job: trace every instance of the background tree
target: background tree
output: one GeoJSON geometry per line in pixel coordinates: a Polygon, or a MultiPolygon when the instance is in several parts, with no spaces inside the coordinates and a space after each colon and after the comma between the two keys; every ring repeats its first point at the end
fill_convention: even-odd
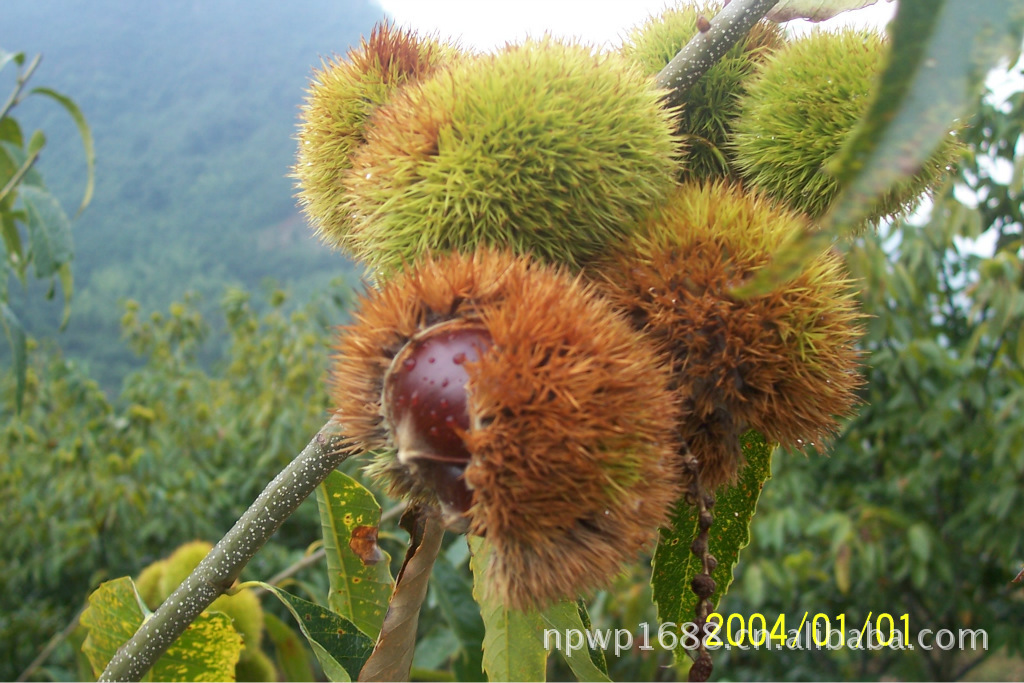
{"type": "Polygon", "coordinates": [[[27,65],[25,53],[8,53],[0,48],[0,70],[13,63],[18,71],[12,91],[0,108],[0,232],[3,237],[0,267],[0,318],[10,345],[15,385],[15,405],[20,410],[26,383],[26,336],[22,322],[9,305],[9,279],[15,275],[24,286],[30,266],[36,278],[52,280],[47,298],[54,296],[58,279],[64,291],[64,310],[61,328],[68,322],[73,288],[71,262],[73,254],[70,223],[59,202],[47,189],[40,175],[34,168],[46,143],[46,135],[37,129],[27,139],[12,112],[29,95],[48,97],[64,108],[75,122],[85,148],[87,171],[86,187],[78,210],[78,214],[90,204],[94,183],[93,173],[94,159],[92,135],[83,115],[73,100],[52,89],[44,87],[26,88],[41,61],[41,55],[37,55],[27,65]]]}
{"type": "MultiPolygon", "coordinates": [[[[341,281],[314,301],[295,305],[283,291],[272,288],[256,298],[239,290],[229,290],[221,301],[221,319],[202,318],[195,297],[173,304],[167,312],[144,313],[130,301],[121,320],[126,343],[144,362],[127,378],[120,395],[110,400],[79,363],[66,359],[53,343],[31,343],[23,415],[4,424],[0,433],[0,496],[5,501],[0,526],[5,551],[0,557],[0,678],[12,680],[22,672],[42,645],[72,619],[92,587],[109,578],[138,571],[183,542],[195,539],[215,540],[292,455],[293,444],[320,425],[328,405],[321,380],[328,359],[326,328],[341,317],[350,290],[341,281]],[[209,365],[200,354],[212,326],[226,329],[231,351],[209,365]]],[[[289,523],[280,543],[266,549],[256,561],[258,576],[268,576],[300,558],[319,535],[315,504],[311,502],[289,523]]],[[[66,649],[50,661],[52,677],[73,664],[66,649]]],[[[3,382],[6,411],[13,408],[13,377],[3,382]]]]}

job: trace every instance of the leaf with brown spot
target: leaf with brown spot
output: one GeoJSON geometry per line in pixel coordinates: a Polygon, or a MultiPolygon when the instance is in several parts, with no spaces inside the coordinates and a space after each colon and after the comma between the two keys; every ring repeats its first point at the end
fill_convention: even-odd
{"type": "Polygon", "coordinates": [[[351,621],[372,639],[377,637],[384,619],[393,585],[390,569],[390,557],[378,547],[377,540],[381,509],[372,493],[361,484],[345,474],[335,471],[317,489],[317,499],[321,519],[330,585],[328,605],[334,612],[351,621]]]}
{"type": "Polygon", "coordinates": [[[384,555],[377,543],[378,535],[378,527],[372,526],[357,526],[352,532],[349,544],[350,549],[360,558],[364,565],[372,565],[377,563],[384,559],[384,555]]]}
{"type": "Polygon", "coordinates": [[[374,650],[359,674],[359,681],[393,681],[410,680],[412,662],[415,649],[419,614],[428,588],[431,571],[440,549],[444,531],[436,517],[418,508],[411,508],[402,515],[401,526],[410,532],[411,542],[374,650]]]}

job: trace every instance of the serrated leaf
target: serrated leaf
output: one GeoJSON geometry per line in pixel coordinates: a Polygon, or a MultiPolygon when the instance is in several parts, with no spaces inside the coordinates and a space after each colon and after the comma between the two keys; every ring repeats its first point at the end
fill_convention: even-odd
{"type": "Polygon", "coordinates": [[[966,115],[977,100],[987,74],[1001,59],[1019,53],[1024,30],[1024,0],[977,3],[954,0],[901,0],[891,27],[892,53],[869,112],[829,167],[843,189],[824,221],[828,231],[841,231],[862,221],[875,200],[901,181],[916,174],[946,138],[955,121],[966,115]]]}
{"type": "Polygon", "coordinates": [[[409,680],[415,650],[419,616],[428,589],[431,572],[439,552],[444,531],[436,517],[410,508],[403,514],[402,525],[410,534],[410,546],[398,578],[378,640],[370,657],[360,672],[359,677],[360,681],[388,681],[409,680]]]}
{"type": "Polygon", "coordinates": [[[270,612],[264,612],[264,619],[265,629],[270,640],[273,644],[278,668],[284,673],[284,680],[291,681],[314,681],[314,673],[309,661],[307,651],[297,633],[283,621],[270,612]]]}
{"type": "Polygon", "coordinates": [[[327,609],[293,595],[275,586],[260,582],[258,584],[279,598],[295,619],[330,681],[343,682],[353,681],[373,650],[373,641],[363,633],[350,621],[327,609]]]}
{"type": "Polygon", "coordinates": [[[474,577],[473,595],[480,607],[485,629],[483,645],[483,667],[489,681],[544,681],[546,677],[546,665],[548,653],[544,648],[542,635],[545,621],[536,610],[523,611],[507,609],[500,600],[489,592],[485,584],[491,548],[484,539],[471,536],[468,540],[472,554],[470,562],[474,577]]]}
{"type": "Polygon", "coordinates": [[[435,598],[451,630],[459,641],[460,655],[454,666],[456,677],[461,681],[473,681],[484,680],[482,665],[482,651],[484,627],[479,608],[472,596],[472,583],[442,555],[437,558],[431,578],[435,598]]]}
{"type": "Polygon", "coordinates": [[[563,601],[544,610],[541,615],[547,627],[553,629],[563,636],[555,641],[561,646],[559,649],[564,659],[579,681],[610,681],[607,672],[596,665],[587,642],[586,634],[591,630],[589,624],[584,624],[578,603],[563,601]],[[580,633],[583,637],[583,648],[569,652],[569,644],[568,633],[580,633]]]}
{"type": "Polygon", "coordinates": [[[379,634],[394,584],[390,571],[390,557],[378,547],[376,541],[381,515],[381,508],[371,492],[355,480],[340,472],[334,470],[317,489],[317,499],[323,531],[330,586],[328,605],[334,612],[351,621],[364,633],[375,640],[379,634]]]}
{"type": "Polygon", "coordinates": [[[21,187],[20,195],[26,208],[29,239],[35,273],[38,278],[49,277],[57,273],[62,265],[70,262],[73,254],[70,222],[57,201],[48,191],[30,186],[21,187]]]}
{"type": "Polygon", "coordinates": [[[15,314],[4,301],[0,301],[0,316],[12,354],[13,368],[16,382],[15,391],[15,402],[16,410],[19,414],[22,410],[27,379],[27,342],[24,329],[20,321],[15,314]]]}
{"type": "MultiPolygon", "coordinates": [[[[233,626],[231,618],[219,612],[203,612],[155,663],[145,680],[158,681],[182,681],[235,680],[235,668],[242,649],[242,638],[233,626]]],[[[129,640],[144,621],[145,615],[143,604],[130,577],[124,577],[101,584],[90,596],[87,607],[79,621],[89,632],[81,649],[88,659],[95,675],[99,676],[120,646],[129,640]]]]}
{"type": "Polygon", "coordinates": [[[54,90],[44,87],[33,88],[32,93],[39,94],[51,98],[62,106],[73,119],[81,137],[86,156],[87,172],[86,187],[83,194],[83,198],[77,211],[76,216],[82,212],[90,203],[94,192],[95,176],[95,155],[94,144],[91,130],[84,116],[75,102],[70,98],[54,90]]]}
{"type": "MultiPolygon", "coordinates": [[[[717,490],[713,525],[709,533],[709,552],[719,561],[712,575],[717,587],[711,597],[711,603],[716,606],[733,581],[733,571],[738,561],[740,551],[750,543],[750,526],[763,485],[771,475],[771,458],[774,447],[757,432],[749,431],[739,439],[747,463],[741,472],[736,486],[724,485],[717,490]]],[[[654,560],[652,579],[653,596],[658,608],[658,616],[661,623],[673,622],[679,626],[695,618],[696,597],[690,587],[693,577],[701,571],[701,562],[689,549],[698,531],[698,514],[696,508],[680,500],[675,511],[671,529],[662,529],[654,560]]],[[[684,655],[682,648],[677,648],[677,658],[684,655]]]]}
{"type": "Polygon", "coordinates": [[[815,22],[831,19],[841,13],[862,8],[875,4],[880,0],[782,0],[767,13],[766,18],[775,22],[784,22],[796,19],[805,19],[815,22]]]}

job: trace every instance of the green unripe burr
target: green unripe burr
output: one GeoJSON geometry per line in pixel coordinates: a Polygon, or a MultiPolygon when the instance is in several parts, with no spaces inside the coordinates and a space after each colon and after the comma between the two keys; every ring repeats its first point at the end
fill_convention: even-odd
{"type": "MultiPolygon", "coordinates": [[[[792,42],[769,57],[749,85],[736,124],[733,146],[736,162],[748,184],[814,219],[826,213],[836,195],[839,185],[826,167],[867,113],[873,99],[877,80],[886,64],[889,48],[884,36],[872,31],[846,29],[839,31],[817,31],[792,42]]],[[[870,210],[870,222],[907,213],[943,177],[961,148],[951,135],[920,171],[881,197],[870,210]]]]}
{"type": "MultiPolygon", "coordinates": [[[[735,175],[727,144],[732,132],[732,122],[739,110],[738,99],[756,66],[785,41],[780,27],[773,22],[761,21],[743,38],[739,41],[692,86],[682,93],[675,93],[672,102],[680,106],[676,117],[678,134],[685,140],[684,162],[681,172],[682,179],[735,175]]],[[[712,18],[722,8],[719,2],[681,3],[654,16],[628,34],[621,49],[622,54],[652,76],[659,73],[698,32],[700,18],[712,18]]]]}
{"type": "Polygon", "coordinates": [[[672,115],[661,103],[662,94],[640,70],[617,54],[600,54],[588,46],[545,39],[508,47],[497,54],[465,59],[401,91],[390,103],[377,111],[366,131],[366,142],[356,153],[344,183],[350,194],[345,213],[355,224],[348,244],[355,256],[387,275],[428,251],[469,253],[481,246],[508,248],[559,264],[579,266],[608,243],[632,230],[638,220],[667,195],[675,179],[677,146],[672,115]]]}

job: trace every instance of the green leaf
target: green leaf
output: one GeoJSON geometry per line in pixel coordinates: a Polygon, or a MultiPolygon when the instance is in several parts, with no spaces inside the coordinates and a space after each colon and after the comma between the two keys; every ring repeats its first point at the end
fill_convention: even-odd
{"type": "Polygon", "coordinates": [[[46,136],[40,129],[33,132],[29,142],[27,150],[27,154],[31,157],[38,154],[46,144],[46,136]]]}
{"type": "MultiPolygon", "coordinates": [[[[741,437],[741,445],[747,464],[740,473],[736,487],[724,485],[717,490],[713,524],[709,534],[709,552],[719,561],[712,575],[717,587],[711,597],[712,604],[716,606],[732,582],[734,568],[738,562],[740,550],[750,543],[750,526],[763,485],[771,475],[771,458],[773,447],[757,432],[749,431],[741,437]]],[[[680,501],[677,506],[671,529],[662,529],[654,560],[652,579],[653,594],[661,623],[673,622],[679,627],[695,618],[696,598],[690,587],[693,577],[701,571],[701,562],[689,549],[698,531],[698,514],[696,508],[680,501]]],[[[677,648],[677,657],[682,656],[683,648],[677,648]]]]}
{"type": "Polygon", "coordinates": [[[908,530],[907,536],[908,542],[912,555],[921,563],[926,563],[930,557],[931,551],[931,545],[929,536],[927,526],[922,523],[918,523],[911,526],[908,530]]]}
{"type": "Polygon", "coordinates": [[[731,294],[739,299],[763,296],[775,290],[780,284],[788,282],[805,270],[809,262],[831,247],[832,239],[828,233],[817,230],[814,226],[808,225],[790,236],[778,247],[770,264],[759,270],[747,281],[731,290],[731,294]]]}
{"type": "MultiPolygon", "coordinates": [[[[607,675],[608,669],[604,646],[590,649],[590,656],[592,661],[595,666],[607,675]]],[[[585,629],[592,630],[592,625],[586,603],[581,597],[577,602],[578,613],[585,629]]]]}
{"type": "MultiPolygon", "coordinates": [[[[7,264],[12,268],[24,286],[25,282],[26,264],[21,239],[14,216],[8,213],[0,213],[0,225],[7,264]]],[[[6,295],[2,299],[7,300],[6,295]]]]}
{"type": "Polygon", "coordinates": [[[19,66],[23,65],[25,60],[25,54],[22,52],[8,52],[0,49],[0,70],[6,67],[6,65],[12,61],[14,62],[19,66]]]}
{"type": "Polygon", "coordinates": [[[560,645],[559,649],[570,668],[580,681],[610,681],[606,671],[596,666],[587,642],[587,633],[591,630],[588,624],[584,624],[580,610],[581,606],[575,602],[563,601],[544,610],[541,615],[547,627],[556,631],[560,635],[555,642],[560,645]],[[583,637],[581,643],[571,643],[567,633],[579,634],[583,637]],[[574,649],[578,645],[582,645],[582,649],[574,649]]]}
{"type": "Polygon", "coordinates": [[[472,583],[441,554],[437,559],[431,579],[433,587],[433,594],[444,615],[451,630],[459,640],[460,655],[454,666],[456,676],[460,681],[475,680],[483,680],[482,651],[484,627],[479,608],[472,596],[472,583]]]}
{"type": "MultiPolygon", "coordinates": [[[[19,148],[23,146],[23,136],[17,120],[12,117],[6,117],[0,120],[0,141],[11,143],[19,148]]],[[[0,178],[4,178],[1,174],[0,178]]]]}
{"type": "Polygon", "coordinates": [[[76,216],[82,212],[90,203],[93,195],[95,180],[95,157],[94,144],[91,130],[84,116],[75,102],[70,98],[58,92],[46,87],[36,87],[31,92],[49,97],[56,101],[67,111],[74,121],[78,129],[86,155],[87,171],[87,180],[83,198],[77,211],[76,216]]]}
{"type": "Polygon", "coordinates": [[[288,681],[314,681],[314,673],[309,661],[307,651],[299,637],[294,630],[271,612],[264,612],[264,621],[266,632],[274,647],[277,665],[284,674],[284,679],[288,681]]]}
{"type": "Polygon", "coordinates": [[[334,612],[351,621],[364,633],[374,639],[379,635],[394,584],[390,571],[390,557],[377,546],[377,537],[381,514],[381,508],[371,492],[355,480],[336,470],[317,489],[317,499],[323,531],[330,586],[328,605],[334,612]]]}
{"type": "Polygon", "coordinates": [[[70,262],[73,254],[70,222],[57,201],[48,191],[36,187],[26,186],[21,188],[21,198],[25,205],[28,217],[28,230],[35,273],[37,277],[44,278],[56,274],[62,265],[70,262]]]}
{"type": "Polygon", "coordinates": [[[889,64],[882,76],[876,98],[866,117],[830,166],[843,190],[824,221],[831,233],[862,222],[873,202],[895,185],[916,173],[946,139],[953,122],[969,113],[990,70],[1003,58],[1019,52],[1024,30],[1024,0],[977,3],[954,0],[901,0],[891,28],[892,52],[889,64]]]}
{"type": "Polygon", "coordinates": [[[58,270],[58,275],[64,294],[64,302],[60,330],[63,331],[70,319],[71,307],[71,303],[73,295],[73,277],[70,263],[63,263],[58,270]]]}
{"type": "Polygon", "coordinates": [[[9,307],[5,301],[0,301],[0,317],[12,352],[13,370],[16,379],[15,398],[16,411],[20,414],[23,405],[27,376],[27,342],[24,329],[16,315],[9,307]]]}
{"type": "Polygon", "coordinates": [[[776,22],[784,22],[796,19],[805,19],[817,22],[832,18],[843,12],[858,9],[875,4],[879,0],[781,0],[767,13],[766,18],[776,22]]]}
{"type": "Polygon", "coordinates": [[[27,165],[30,166],[19,183],[23,186],[32,186],[40,188],[45,188],[45,184],[40,173],[34,169],[29,161],[30,157],[20,145],[16,146],[8,142],[0,142],[0,157],[4,161],[0,168],[5,168],[9,163],[14,170],[18,170],[27,165]]]}
{"type": "Polygon", "coordinates": [[[402,516],[402,526],[410,533],[411,543],[396,584],[380,634],[373,652],[361,671],[359,677],[361,681],[380,681],[409,680],[415,651],[419,616],[427,591],[432,568],[438,556],[444,531],[436,517],[411,507],[402,516]]]}
{"type": "Polygon", "coordinates": [[[486,569],[489,563],[491,548],[484,539],[471,536],[468,540],[472,554],[470,563],[474,576],[474,597],[481,608],[481,614],[485,627],[485,635],[483,643],[483,668],[490,681],[544,681],[546,676],[546,665],[548,653],[543,644],[544,619],[536,610],[520,611],[506,608],[500,599],[490,593],[486,584],[486,569]]]}
{"type": "MultiPolygon", "coordinates": [[[[242,638],[233,626],[231,618],[219,612],[204,612],[157,661],[147,677],[150,681],[198,681],[215,680],[234,681],[235,667],[242,649],[242,638]]],[[[79,620],[88,633],[82,648],[97,676],[102,672],[119,647],[130,639],[148,615],[130,577],[124,577],[101,584],[90,596],[87,608],[79,620]]]]}
{"type": "Polygon", "coordinates": [[[330,681],[348,682],[355,679],[373,649],[373,641],[363,633],[350,621],[327,609],[293,595],[275,586],[258,581],[260,586],[277,596],[294,617],[330,681]]]}

